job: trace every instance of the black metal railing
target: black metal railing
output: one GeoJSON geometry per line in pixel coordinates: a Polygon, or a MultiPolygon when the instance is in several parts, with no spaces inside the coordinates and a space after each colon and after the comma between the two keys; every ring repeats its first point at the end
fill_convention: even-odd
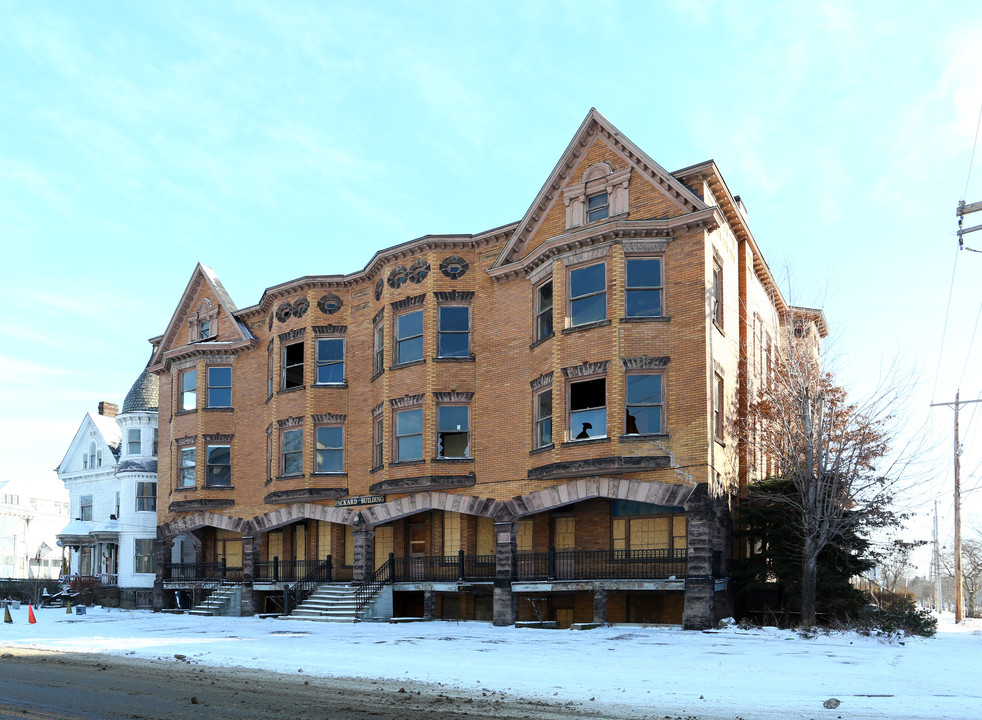
{"type": "Polygon", "coordinates": [[[605,579],[666,579],[671,577],[684,578],[687,572],[687,558],[685,550],[666,550],[660,549],[638,550],[560,551],[550,548],[548,552],[530,553],[518,553],[517,580],[582,580],[605,579]]]}
{"type": "Polygon", "coordinates": [[[272,560],[255,563],[254,572],[254,582],[295,582],[316,571],[323,562],[315,560],[283,560],[275,556],[272,560]]]}
{"type": "Polygon", "coordinates": [[[317,562],[305,575],[294,583],[285,593],[285,604],[284,613],[288,615],[296,608],[321,584],[331,582],[331,569],[332,561],[329,554],[324,561],[317,562]]]}
{"type": "Polygon", "coordinates": [[[496,568],[496,559],[494,555],[465,555],[461,550],[457,555],[443,556],[422,556],[393,558],[393,581],[400,582],[440,581],[452,582],[469,581],[490,581],[494,579],[496,568]]]}
{"type": "Polygon", "coordinates": [[[228,566],[224,558],[221,562],[195,563],[172,563],[165,568],[165,580],[193,582],[211,582],[215,581],[242,582],[243,578],[243,568],[228,566]]]}
{"type": "Polygon", "coordinates": [[[394,558],[391,552],[388,558],[376,571],[370,579],[358,583],[355,595],[356,605],[355,615],[358,616],[364,609],[377,595],[384,585],[392,582],[392,570],[394,563],[394,558]]]}

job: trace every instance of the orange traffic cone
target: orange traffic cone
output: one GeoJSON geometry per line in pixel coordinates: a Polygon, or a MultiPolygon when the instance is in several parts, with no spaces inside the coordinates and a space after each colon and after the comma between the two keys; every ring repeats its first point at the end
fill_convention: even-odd
{"type": "Polygon", "coordinates": [[[10,613],[9,606],[5,604],[4,607],[4,623],[12,623],[13,621],[10,613]]]}
{"type": "Polygon", "coordinates": [[[32,605],[29,603],[28,624],[34,624],[37,622],[35,616],[32,605]]]}

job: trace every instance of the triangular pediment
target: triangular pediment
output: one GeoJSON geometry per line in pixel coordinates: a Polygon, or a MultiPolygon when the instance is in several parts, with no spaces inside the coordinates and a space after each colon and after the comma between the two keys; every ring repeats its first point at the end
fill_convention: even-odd
{"type": "Polygon", "coordinates": [[[114,418],[89,412],[84,417],[62,460],[54,470],[60,474],[80,469],[71,462],[85,451],[93,440],[102,451],[104,462],[104,467],[114,465],[122,438],[122,432],[114,418]]]}
{"type": "MultiPolygon", "coordinates": [[[[497,259],[494,267],[501,267],[520,260],[542,242],[572,229],[568,217],[571,188],[594,178],[596,169],[606,165],[611,176],[620,179],[629,177],[631,183],[642,183],[654,189],[649,195],[658,199],[660,214],[674,216],[705,210],[708,206],[686,186],[634,144],[595,109],[592,107],[497,259]]],[[[647,216],[630,219],[652,219],[647,216]]]]}
{"type": "Polygon", "coordinates": [[[235,317],[237,308],[212,269],[202,263],[198,263],[164,333],[156,344],[149,364],[151,368],[159,367],[167,354],[184,347],[202,344],[236,344],[255,340],[235,317]],[[197,331],[205,321],[211,329],[204,337],[197,331]]]}

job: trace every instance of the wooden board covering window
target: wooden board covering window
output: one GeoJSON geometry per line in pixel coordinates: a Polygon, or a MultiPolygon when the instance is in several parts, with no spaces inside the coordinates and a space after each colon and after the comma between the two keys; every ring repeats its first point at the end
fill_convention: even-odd
{"type": "Polygon", "coordinates": [[[477,541],[476,554],[481,555],[495,555],[495,541],[493,520],[488,517],[477,517],[477,541]]]}
{"type": "Polygon", "coordinates": [[[393,550],[393,526],[390,524],[377,526],[375,529],[374,548],[374,569],[377,570],[388,560],[389,553],[393,550]]]}
{"type": "Polygon", "coordinates": [[[448,556],[457,555],[461,547],[461,515],[458,513],[448,512],[444,512],[443,517],[443,555],[448,556]]]}

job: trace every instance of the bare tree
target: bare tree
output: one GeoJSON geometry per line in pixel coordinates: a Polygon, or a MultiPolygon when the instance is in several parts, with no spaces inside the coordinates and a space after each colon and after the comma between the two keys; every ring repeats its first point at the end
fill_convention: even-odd
{"type": "MultiPolygon", "coordinates": [[[[966,617],[975,618],[980,617],[980,610],[979,603],[982,598],[982,535],[962,541],[962,579],[965,609],[966,617]]],[[[941,554],[941,561],[942,567],[954,588],[954,563],[953,550],[941,554]]]]}
{"type": "Polygon", "coordinates": [[[898,436],[898,416],[913,384],[892,373],[864,402],[852,402],[819,361],[816,312],[803,310],[790,317],[773,361],[774,367],[750,402],[742,436],[745,443],[757,443],[761,454],[778,475],[794,485],[794,494],[763,495],[750,483],[751,498],[789,506],[802,542],[801,593],[801,618],[804,625],[816,623],[816,584],[819,555],[825,547],[844,541],[852,532],[867,536],[877,529],[898,527],[905,516],[893,510],[894,497],[911,457],[907,447],[892,455],[889,442],[898,436]]]}

